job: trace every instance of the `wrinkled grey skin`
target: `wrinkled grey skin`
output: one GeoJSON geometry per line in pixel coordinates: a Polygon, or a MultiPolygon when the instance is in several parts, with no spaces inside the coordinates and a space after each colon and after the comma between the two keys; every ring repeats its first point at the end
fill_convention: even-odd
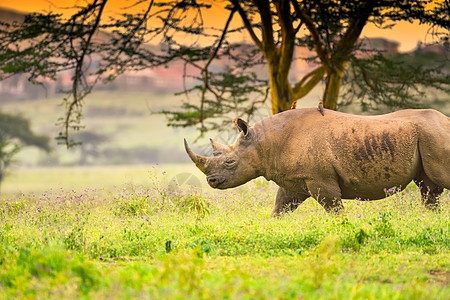
{"type": "Polygon", "coordinates": [[[260,176],[275,182],[279,187],[272,216],[295,210],[305,199],[312,196],[329,212],[337,212],[343,209],[342,199],[376,200],[387,197],[385,190],[393,187],[404,189],[413,179],[420,188],[425,207],[432,209],[438,209],[437,197],[443,192],[443,188],[450,189],[450,118],[434,110],[404,110],[380,116],[360,116],[325,110],[324,117],[315,109],[294,109],[267,118],[249,127],[241,118],[236,121],[241,132],[235,143],[228,147],[211,140],[214,157],[206,157],[195,154],[185,142],[186,150],[193,161],[202,172],[206,174],[209,185],[214,188],[225,189],[238,186],[260,176]]]}

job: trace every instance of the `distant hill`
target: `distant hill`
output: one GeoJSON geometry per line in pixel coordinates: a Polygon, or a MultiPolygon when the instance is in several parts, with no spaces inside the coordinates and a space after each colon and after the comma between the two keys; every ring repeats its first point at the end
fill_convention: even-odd
{"type": "Polygon", "coordinates": [[[11,23],[15,21],[18,22],[22,22],[26,13],[21,12],[14,10],[1,7],[0,8],[0,19],[1,21],[11,23]]]}

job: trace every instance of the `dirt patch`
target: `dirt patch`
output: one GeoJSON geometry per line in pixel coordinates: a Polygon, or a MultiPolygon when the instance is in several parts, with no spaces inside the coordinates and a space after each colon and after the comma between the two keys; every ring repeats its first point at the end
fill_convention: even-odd
{"type": "Polygon", "coordinates": [[[450,283],[450,272],[443,271],[437,270],[433,270],[429,271],[429,274],[433,276],[433,280],[434,279],[439,282],[440,282],[445,285],[449,285],[450,283]]]}

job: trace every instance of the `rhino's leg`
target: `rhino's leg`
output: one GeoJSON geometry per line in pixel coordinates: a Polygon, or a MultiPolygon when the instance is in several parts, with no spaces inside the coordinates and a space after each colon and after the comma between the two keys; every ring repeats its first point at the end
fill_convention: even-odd
{"type": "Polygon", "coordinates": [[[305,195],[292,192],[285,189],[281,187],[279,187],[276,197],[275,206],[271,213],[271,217],[277,217],[285,213],[294,211],[302,202],[309,197],[309,195],[305,195]]]}
{"type": "Polygon", "coordinates": [[[344,209],[343,204],[341,198],[341,191],[339,185],[336,181],[332,180],[325,181],[315,181],[307,183],[307,185],[311,195],[321,204],[328,213],[339,213],[344,209]]]}
{"type": "Polygon", "coordinates": [[[422,200],[426,208],[433,210],[439,210],[439,203],[437,199],[443,191],[443,188],[431,181],[427,175],[422,171],[414,180],[414,181],[420,189],[422,200]]]}

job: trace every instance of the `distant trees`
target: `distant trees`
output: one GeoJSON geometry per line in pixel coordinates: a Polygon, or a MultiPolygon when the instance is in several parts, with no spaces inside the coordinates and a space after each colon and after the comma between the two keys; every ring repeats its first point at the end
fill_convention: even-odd
{"type": "Polygon", "coordinates": [[[448,1],[415,0],[411,1],[377,0],[364,1],[320,0],[301,1],[291,0],[233,0],[214,2],[207,0],[136,0],[119,15],[104,17],[108,0],[91,0],[77,7],[77,12],[65,20],[60,13],[29,14],[21,24],[2,24],[0,32],[0,69],[3,75],[28,72],[31,80],[37,82],[44,76],[52,78],[61,70],[72,69],[74,73],[72,87],[65,99],[66,113],[60,121],[61,129],[59,139],[70,146],[69,130],[79,128],[84,98],[98,81],[108,81],[128,70],[139,70],[168,64],[178,59],[185,63],[185,77],[195,82],[182,92],[187,95],[193,95],[200,101],[187,101],[178,109],[165,110],[171,126],[198,126],[201,132],[220,127],[220,120],[231,114],[250,118],[256,109],[270,97],[272,115],[288,109],[292,102],[306,96],[322,79],[326,84],[323,96],[325,107],[334,109],[338,107],[342,86],[348,85],[345,90],[347,98],[364,96],[367,101],[381,101],[395,107],[410,107],[421,94],[422,87],[433,87],[448,92],[450,81],[448,72],[437,72],[435,67],[422,66],[411,69],[378,53],[362,60],[354,52],[359,49],[359,36],[369,22],[381,28],[389,28],[399,21],[416,21],[429,25],[435,40],[448,44],[448,33],[450,22],[448,1]],[[293,50],[298,46],[306,47],[314,51],[315,57],[305,58],[317,66],[297,82],[289,82],[289,72],[295,59],[293,50]],[[229,15],[221,28],[205,27],[203,15],[212,13],[219,6],[229,15]],[[253,45],[244,49],[230,42],[230,36],[244,32],[249,35],[253,45]],[[88,69],[89,59],[94,54],[100,57],[100,64],[95,70],[88,69]],[[216,59],[227,59],[229,68],[218,70],[213,68],[216,59]],[[266,66],[265,76],[255,71],[254,66],[266,66]],[[161,45],[161,49],[155,50],[147,45],[150,41],[161,45]],[[242,25],[232,25],[234,18],[239,18],[242,25]],[[85,80],[89,75],[94,77],[93,84],[85,80]]]}
{"type": "Polygon", "coordinates": [[[83,131],[76,134],[75,139],[80,142],[80,146],[78,147],[80,151],[80,155],[79,159],[78,164],[83,166],[88,164],[89,158],[96,159],[99,155],[97,147],[109,139],[106,135],[88,131],[83,131]]]}
{"type": "Polygon", "coordinates": [[[359,103],[362,111],[379,110],[384,111],[407,106],[425,107],[431,104],[437,109],[444,102],[450,103],[450,73],[449,44],[428,47],[429,50],[418,49],[409,53],[398,53],[387,57],[379,53],[363,58],[352,60],[343,85],[344,92],[341,106],[353,103],[359,103]],[[444,95],[448,96],[440,100],[436,99],[437,95],[444,95]]]}
{"type": "Polygon", "coordinates": [[[19,152],[22,147],[27,146],[35,146],[48,152],[50,149],[49,138],[45,136],[37,135],[31,131],[29,121],[23,117],[0,112],[0,187],[5,175],[7,169],[13,161],[13,157],[19,152]]]}

